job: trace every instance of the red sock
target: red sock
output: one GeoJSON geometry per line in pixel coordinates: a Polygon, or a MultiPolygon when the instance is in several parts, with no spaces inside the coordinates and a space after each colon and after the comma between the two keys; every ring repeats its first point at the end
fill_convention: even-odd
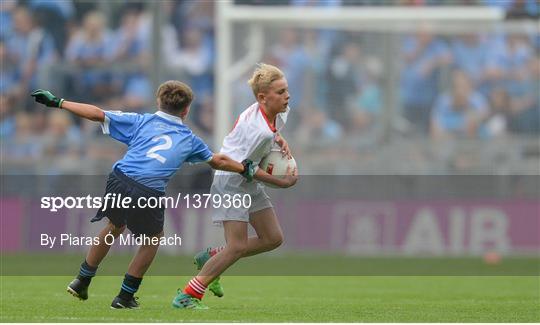
{"type": "Polygon", "coordinates": [[[226,246],[218,246],[220,247],[211,248],[209,253],[211,257],[212,257],[222,251],[225,247],[226,246]]]}
{"type": "Polygon", "coordinates": [[[206,287],[206,286],[201,283],[197,278],[196,276],[189,281],[187,285],[184,289],[184,293],[185,293],[193,297],[198,299],[202,299],[205,293],[206,287]]]}

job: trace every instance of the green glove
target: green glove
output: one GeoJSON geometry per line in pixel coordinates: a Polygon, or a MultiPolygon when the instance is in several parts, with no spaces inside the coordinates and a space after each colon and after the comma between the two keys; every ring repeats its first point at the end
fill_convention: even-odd
{"type": "Polygon", "coordinates": [[[43,104],[49,107],[55,107],[60,108],[62,103],[65,100],[57,97],[47,90],[38,89],[31,93],[31,96],[34,97],[36,102],[43,104]]]}
{"type": "Polygon", "coordinates": [[[245,179],[246,177],[247,182],[251,182],[255,173],[255,167],[256,167],[252,161],[248,159],[244,159],[242,162],[243,167],[244,165],[244,170],[241,174],[245,179]]]}

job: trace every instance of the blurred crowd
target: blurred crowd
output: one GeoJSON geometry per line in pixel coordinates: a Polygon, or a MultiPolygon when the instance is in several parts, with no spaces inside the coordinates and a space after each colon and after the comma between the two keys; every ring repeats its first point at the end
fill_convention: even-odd
{"type": "MultiPolygon", "coordinates": [[[[0,10],[0,79],[0,132],[3,162],[24,174],[36,161],[48,162],[46,173],[84,169],[84,161],[103,161],[105,166],[122,154],[122,146],[99,146],[104,137],[97,126],[56,110],[45,110],[32,102],[28,94],[35,88],[48,88],[71,100],[92,103],[107,109],[152,113],[155,109],[153,89],[156,83],[169,79],[183,80],[191,85],[197,96],[188,122],[204,139],[211,140],[214,121],[215,2],[209,1],[160,1],[159,25],[154,22],[156,3],[128,1],[96,2],[69,0],[2,0],[0,10]]],[[[470,33],[455,35],[438,35],[427,25],[421,25],[416,32],[398,35],[395,57],[398,76],[395,83],[399,128],[418,136],[435,138],[456,137],[486,139],[512,134],[538,134],[540,127],[540,32],[536,30],[516,33],[470,33]]],[[[290,134],[295,139],[325,143],[336,143],[350,137],[374,134],[379,130],[388,102],[388,79],[391,73],[378,33],[282,28],[270,31],[262,61],[276,64],[284,70],[289,82],[292,108],[290,134]]],[[[538,18],[540,7],[535,0],[444,0],[394,0],[382,1],[360,0],[235,0],[236,4],[259,5],[278,4],[296,6],[400,5],[419,6],[448,4],[463,5],[502,6],[510,18],[538,18]]],[[[236,114],[254,100],[245,82],[247,76],[234,84],[236,114]]]]}
{"type": "Polygon", "coordinates": [[[44,109],[32,101],[28,94],[34,89],[47,88],[70,100],[91,103],[106,109],[140,112],[155,112],[154,86],[151,78],[157,78],[157,83],[170,79],[180,79],[190,84],[197,95],[196,108],[190,118],[201,133],[208,136],[212,131],[213,62],[214,58],[213,2],[207,1],[165,1],[157,3],[163,22],[157,33],[153,21],[156,4],[130,1],[102,2],[60,0],[33,0],[23,1],[1,0],[0,54],[1,66],[0,100],[1,106],[0,116],[3,162],[12,168],[25,172],[25,166],[33,169],[33,163],[39,161],[50,167],[44,172],[51,173],[56,169],[81,169],[80,158],[94,160],[119,158],[123,150],[113,145],[96,151],[93,146],[104,138],[96,125],[58,111],[44,109]],[[156,34],[161,36],[160,43],[154,40],[156,34]],[[160,44],[159,52],[155,50],[155,44],[160,44]]]}
{"type": "MultiPolygon", "coordinates": [[[[384,44],[386,36],[379,33],[322,31],[281,29],[274,44],[269,47],[265,60],[281,66],[288,77],[291,95],[290,105],[295,109],[291,123],[296,123],[296,131],[299,138],[325,143],[334,143],[345,138],[368,135],[380,129],[385,114],[392,127],[409,135],[438,139],[445,138],[488,139],[509,135],[537,136],[540,132],[540,30],[507,33],[503,32],[487,33],[471,32],[437,35],[428,24],[421,24],[415,33],[402,33],[395,40],[397,53],[388,58],[389,49],[384,44]],[[395,96],[397,114],[387,108],[392,106],[391,96],[395,96]],[[399,71],[393,81],[393,70],[399,71]]],[[[248,103],[243,103],[237,107],[244,107],[248,103]]]]}

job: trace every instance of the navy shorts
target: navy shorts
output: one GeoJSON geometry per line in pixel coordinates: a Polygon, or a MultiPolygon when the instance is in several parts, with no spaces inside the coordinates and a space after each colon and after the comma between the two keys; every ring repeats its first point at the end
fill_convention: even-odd
{"type": "MultiPolygon", "coordinates": [[[[158,234],[163,231],[164,221],[164,207],[149,208],[149,207],[142,208],[137,206],[140,197],[148,198],[153,197],[159,200],[165,193],[148,187],[141,184],[130,178],[117,169],[114,169],[109,175],[106,187],[106,191],[101,203],[104,204],[107,193],[110,193],[105,212],[101,207],[95,217],[91,219],[91,222],[99,221],[106,217],[117,227],[127,226],[134,236],[146,235],[150,237],[158,234]],[[111,202],[112,194],[116,194],[117,201],[120,193],[122,198],[127,197],[131,198],[130,208],[118,208],[116,204],[111,208],[111,202]]],[[[147,203],[147,199],[142,202],[147,203]]]]}

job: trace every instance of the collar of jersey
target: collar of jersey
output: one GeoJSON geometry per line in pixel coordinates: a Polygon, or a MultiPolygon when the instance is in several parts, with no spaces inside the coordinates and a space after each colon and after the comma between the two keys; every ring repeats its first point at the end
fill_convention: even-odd
{"type": "Polygon", "coordinates": [[[178,123],[183,125],[183,123],[182,119],[176,116],[171,115],[166,113],[162,111],[158,111],[154,114],[170,121],[178,123]]]}
{"type": "MultiPolygon", "coordinates": [[[[277,131],[275,123],[275,121],[273,125],[271,122],[270,122],[265,112],[259,104],[259,109],[263,117],[271,131],[274,133],[277,131]]],[[[276,118],[277,120],[277,115],[276,118]]]]}

